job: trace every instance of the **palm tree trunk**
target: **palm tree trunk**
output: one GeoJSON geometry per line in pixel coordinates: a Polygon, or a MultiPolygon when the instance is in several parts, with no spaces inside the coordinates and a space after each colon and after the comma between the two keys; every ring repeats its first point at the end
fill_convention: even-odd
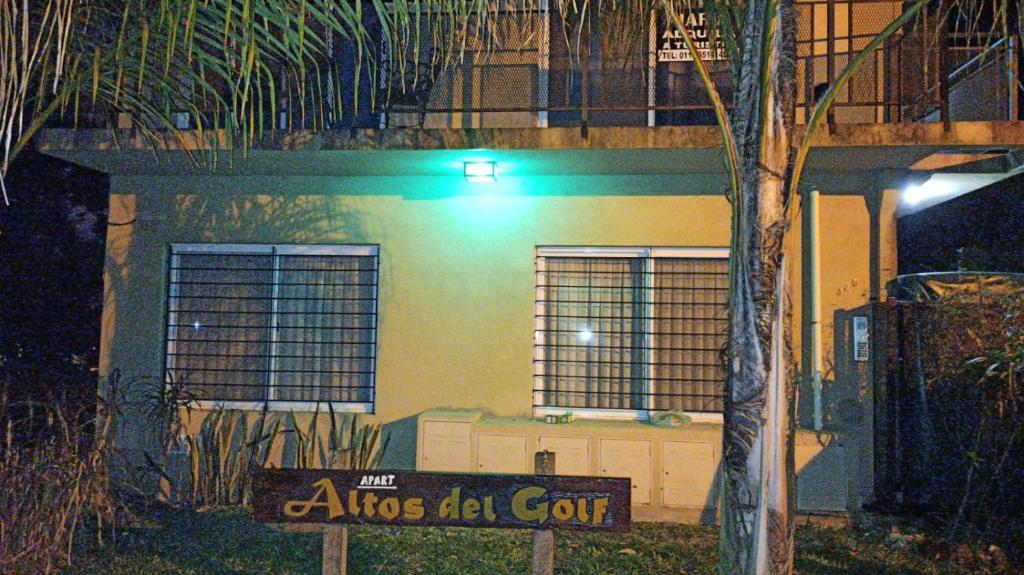
{"type": "Polygon", "coordinates": [[[722,472],[722,534],[720,542],[720,573],[732,575],[792,573],[793,525],[789,494],[793,485],[792,418],[793,391],[789,375],[789,329],[785,304],[788,290],[781,261],[786,230],[785,199],[791,167],[791,135],[795,96],[795,53],[793,0],[751,0],[747,6],[739,80],[730,122],[737,144],[741,183],[733,202],[733,223],[728,366],[722,472]]]}

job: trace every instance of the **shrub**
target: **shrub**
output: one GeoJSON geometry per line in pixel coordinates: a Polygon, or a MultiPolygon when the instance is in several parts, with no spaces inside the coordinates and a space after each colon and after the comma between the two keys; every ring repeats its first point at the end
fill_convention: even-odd
{"type": "MultiPolygon", "coordinates": [[[[1024,302],[1024,296],[1017,294],[990,295],[984,302],[973,296],[945,298],[930,302],[910,304],[906,343],[903,349],[907,378],[901,420],[906,429],[906,445],[904,486],[912,503],[943,518],[950,542],[978,538],[1009,543],[1024,536],[1020,518],[1024,516],[1024,302]]],[[[1008,545],[1008,551],[1020,553],[1019,545],[1008,545]]]]}
{"type": "Polygon", "coordinates": [[[102,545],[104,531],[112,526],[120,508],[109,466],[115,449],[112,430],[117,415],[110,403],[100,400],[98,409],[93,405],[77,409],[60,403],[10,402],[6,384],[0,395],[0,433],[3,441],[0,453],[0,573],[49,573],[71,563],[77,541],[86,530],[102,545]]]}

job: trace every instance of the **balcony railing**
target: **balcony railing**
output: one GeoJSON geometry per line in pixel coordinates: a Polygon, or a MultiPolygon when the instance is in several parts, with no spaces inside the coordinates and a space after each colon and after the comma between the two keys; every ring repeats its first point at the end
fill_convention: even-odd
{"type": "MultiPolygon", "coordinates": [[[[305,101],[279,96],[276,118],[266,117],[264,125],[282,129],[325,127],[336,129],[420,127],[427,128],[459,128],[707,125],[714,122],[712,110],[691,58],[667,24],[657,17],[625,34],[621,27],[599,26],[583,19],[564,18],[546,11],[497,13],[496,37],[485,48],[464,50],[459,60],[445,65],[432,62],[433,47],[424,43],[401,63],[378,56],[375,72],[354,72],[356,58],[365,58],[339,37],[323,68],[341,71],[328,89],[303,90],[305,101]],[[529,21],[532,33],[515,38],[518,23],[529,21]]],[[[950,34],[944,20],[925,10],[919,18],[881,44],[839,92],[828,117],[829,124],[1018,119],[1019,48],[1009,39],[950,34]]],[[[798,0],[797,58],[798,66],[797,123],[807,122],[817,98],[859,51],[904,10],[900,0],[798,0]]],[[[702,51],[727,105],[731,102],[733,75],[729,64],[710,42],[702,51]]],[[[702,28],[698,22],[691,32],[701,41],[702,28]]],[[[179,121],[195,124],[186,114],[179,121]]],[[[207,116],[204,126],[217,125],[207,116]]]]}

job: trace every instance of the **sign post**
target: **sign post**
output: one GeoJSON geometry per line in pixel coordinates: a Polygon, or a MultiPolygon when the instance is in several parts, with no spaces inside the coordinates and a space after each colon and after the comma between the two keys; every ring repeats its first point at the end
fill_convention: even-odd
{"type": "MultiPolygon", "coordinates": [[[[554,567],[554,532],[550,528],[533,531],[532,544],[532,575],[553,575],[554,567]]],[[[535,453],[535,475],[554,475],[555,469],[555,452],[543,451],[535,453]]]]}
{"type": "Polygon", "coordinates": [[[347,575],[347,553],[348,535],[346,527],[335,525],[325,525],[323,529],[322,556],[322,575],[347,575]]]}
{"type": "MultiPolygon", "coordinates": [[[[324,525],[322,537],[322,562],[321,575],[347,575],[347,562],[348,532],[347,527],[339,525],[324,525]]],[[[331,468],[336,469],[344,469],[344,461],[339,458],[339,454],[335,452],[331,458],[331,468]]]]}

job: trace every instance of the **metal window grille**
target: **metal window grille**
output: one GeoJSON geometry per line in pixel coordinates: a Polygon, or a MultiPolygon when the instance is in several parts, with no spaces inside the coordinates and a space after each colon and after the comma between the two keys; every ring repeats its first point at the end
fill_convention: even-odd
{"type": "Polygon", "coordinates": [[[725,376],[721,355],[727,338],[728,250],[716,249],[618,248],[539,248],[537,258],[534,408],[540,410],[629,410],[641,417],[649,411],[680,410],[696,412],[722,412],[725,376]]]}
{"type": "Polygon", "coordinates": [[[167,377],[179,382],[199,400],[226,403],[281,403],[294,407],[298,403],[339,402],[357,410],[372,411],[374,399],[378,253],[377,246],[274,246],[194,244],[172,246],[168,281],[166,366],[167,377]]]}

